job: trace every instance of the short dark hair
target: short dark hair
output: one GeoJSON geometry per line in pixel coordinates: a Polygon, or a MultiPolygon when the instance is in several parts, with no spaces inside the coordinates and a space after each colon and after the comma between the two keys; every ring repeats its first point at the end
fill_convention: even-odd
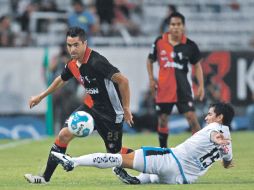
{"type": "Polygon", "coordinates": [[[171,21],[171,19],[176,17],[181,19],[184,26],[185,24],[185,19],[184,15],[178,12],[173,12],[170,16],[168,22],[169,25],[171,21]]]}
{"type": "Polygon", "coordinates": [[[171,10],[172,13],[177,12],[176,6],[171,4],[168,4],[168,9],[171,10]]]}
{"type": "Polygon", "coordinates": [[[82,28],[78,27],[70,27],[67,32],[66,37],[67,38],[68,36],[73,37],[80,37],[78,38],[82,41],[86,41],[87,39],[86,33],[82,28]]]}
{"type": "Polygon", "coordinates": [[[85,6],[84,5],[82,0],[72,0],[72,5],[76,5],[77,4],[81,6],[85,6]]]}
{"type": "Polygon", "coordinates": [[[0,22],[1,22],[7,18],[9,18],[5,15],[4,15],[0,17],[0,22]]]}
{"type": "Polygon", "coordinates": [[[214,111],[216,115],[217,116],[221,114],[223,115],[223,117],[222,124],[227,126],[231,127],[231,123],[235,114],[235,113],[234,109],[232,105],[228,103],[218,102],[219,103],[214,103],[210,105],[210,109],[212,106],[214,109],[214,111]]]}

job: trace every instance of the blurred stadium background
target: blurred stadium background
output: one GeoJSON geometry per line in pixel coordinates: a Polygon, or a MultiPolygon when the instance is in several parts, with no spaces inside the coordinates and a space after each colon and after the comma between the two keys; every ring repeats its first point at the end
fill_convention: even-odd
{"type": "MultiPolygon", "coordinates": [[[[190,1],[182,0],[81,0],[88,14],[93,18],[88,28],[90,45],[94,49],[107,57],[112,64],[117,66],[129,79],[131,87],[131,108],[135,116],[135,129],[130,131],[126,128],[126,132],[154,131],[156,127],[155,122],[156,118],[148,91],[148,78],[146,68],[146,59],[151,45],[155,39],[160,34],[161,24],[167,16],[169,5],[173,5],[180,12],[186,16],[186,22],[187,36],[192,39],[198,44],[203,56],[202,66],[204,71],[206,87],[206,98],[204,102],[197,102],[197,112],[201,123],[211,101],[220,100],[231,102],[236,109],[237,115],[233,122],[233,130],[254,130],[254,124],[254,0],[194,0],[190,1]]],[[[65,40],[65,32],[69,25],[68,19],[74,10],[73,0],[0,0],[0,55],[1,59],[0,80],[0,139],[10,139],[31,138],[38,139],[46,135],[52,135],[59,130],[66,115],[70,114],[74,106],[80,102],[83,92],[75,83],[71,83],[60,93],[56,93],[30,111],[28,104],[28,100],[30,96],[40,93],[59,72],[67,55],[63,47],[65,40]]],[[[173,133],[179,133],[188,129],[187,123],[184,118],[175,111],[169,122],[173,133]]]]}

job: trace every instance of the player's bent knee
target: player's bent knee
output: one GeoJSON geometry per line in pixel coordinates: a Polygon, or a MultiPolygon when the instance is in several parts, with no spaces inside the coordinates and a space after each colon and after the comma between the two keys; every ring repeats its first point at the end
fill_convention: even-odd
{"type": "Polygon", "coordinates": [[[58,137],[60,142],[61,143],[68,144],[72,139],[73,138],[74,138],[73,134],[66,128],[63,128],[59,133],[58,137]]]}

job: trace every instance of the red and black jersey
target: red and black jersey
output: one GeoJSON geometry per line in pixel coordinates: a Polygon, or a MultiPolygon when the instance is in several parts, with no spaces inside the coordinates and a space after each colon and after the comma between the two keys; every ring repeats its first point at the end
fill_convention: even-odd
{"type": "Polygon", "coordinates": [[[200,52],[198,46],[192,41],[185,36],[183,36],[180,44],[173,46],[169,43],[168,36],[169,38],[170,33],[165,33],[156,39],[152,46],[152,49],[148,56],[153,62],[157,61],[159,65],[158,88],[157,90],[156,103],[169,103],[184,102],[193,100],[192,86],[191,75],[191,65],[195,65],[201,58],[200,52]]]}
{"type": "Polygon", "coordinates": [[[77,60],[72,60],[67,63],[61,75],[62,80],[66,81],[74,77],[83,85],[87,94],[89,94],[93,102],[92,110],[103,117],[111,121],[115,119],[115,123],[119,123],[123,121],[123,108],[122,108],[120,92],[119,93],[118,85],[111,81],[112,76],[116,73],[120,73],[118,69],[109,63],[109,61],[103,56],[87,47],[85,53],[81,66],[78,68],[77,63],[76,65],[77,60]]]}

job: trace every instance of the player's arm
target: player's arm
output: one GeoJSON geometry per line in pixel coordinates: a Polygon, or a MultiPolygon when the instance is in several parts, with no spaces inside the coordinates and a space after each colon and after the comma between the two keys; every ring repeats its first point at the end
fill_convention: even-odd
{"type": "Polygon", "coordinates": [[[130,93],[129,82],[127,78],[125,76],[118,72],[118,73],[113,74],[112,78],[110,79],[114,82],[118,84],[118,87],[121,95],[122,101],[124,112],[124,116],[125,120],[129,125],[130,127],[133,123],[133,117],[130,110],[130,93]]]}
{"type": "Polygon", "coordinates": [[[221,145],[221,153],[225,155],[222,162],[224,168],[228,168],[233,167],[232,158],[232,149],[230,145],[230,143],[231,139],[227,138],[225,138],[223,134],[219,132],[215,131],[212,131],[210,135],[210,140],[216,144],[221,145]]]}
{"type": "Polygon", "coordinates": [[[156,98],[155,97],[157,86],[157,82],[154,77],[153,68],[153,64],[157,59],[157,43],[162,37],[163,36],[159,36],[154,42],[152,45],[151,49],[148,55],[147,61],[146,62],[147,66],[147,70],[149,78],[149,85],[152,97],[156,98]]]}
{"type": "Polygon", "coordinates": [[[210,134],[210,138],[211,142],[215,143],[215,144],[223,146],[228,145],[230,144],[230,140],[232,139],[225,138],[223,134],[219,132],[215,131],[212,131],[210,134]]]}
{"type": "Polygon", "coordinates": [[[51,84],[47,89],[40,94],[36,96],[32,96],[29,101],[29,104],[30,108],[31,108],[40,103],[40,101],[48,95],[52,93],[56,90],[63,86],[65,83],[66,82],[62,80],[61,76],[58,76],[51,84]]]}
{"type": "Polygon", "coordinates": [[[198,81],[198,90],[197,94],[198,96],[200,101],[202,101],[204,97],[204,82],[203,73],[201,65],[201,61],[200,61],[194,65],[195,69],[195,75],[198,81]]]}

